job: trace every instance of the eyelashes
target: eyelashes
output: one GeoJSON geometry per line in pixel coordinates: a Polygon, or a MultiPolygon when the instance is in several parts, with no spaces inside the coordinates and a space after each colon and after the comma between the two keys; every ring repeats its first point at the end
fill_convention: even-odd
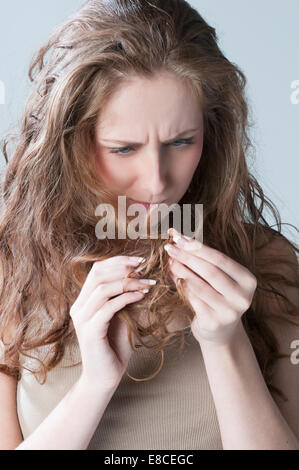
{"type": "MultiPolygon", "coordinates": [[[[194,137],[190,137],[192,138],[184,139],[180,139],[168,144],[165,145],[172,146],[174,145],[175,148],[180,148],[185,146],[186,145],[190,145],[194,144],[194,137]],[[177,144],[178,143],[182,143],[183,145],[178,146],[173,144],[177,144]]],[[[130,154],[130,150],[129,152],[124,152],[129,149],[133,149],[133,147],[124,147],[122,148],[110,149],[112,150],[108,153],[123,155],[128,155],[130,154]]]]}

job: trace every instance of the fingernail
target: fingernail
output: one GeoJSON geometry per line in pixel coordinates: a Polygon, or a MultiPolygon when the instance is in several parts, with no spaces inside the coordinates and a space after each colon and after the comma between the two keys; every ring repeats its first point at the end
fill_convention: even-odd
{"type": "Polygon", "coordinates": [[[144,279],[139,281],[142,283],[152,285],[154,285],[158,282],[155,280],[146,280],[144,279]]]}
{"type": "Polygon", "coordinates": [[[141,263],[146,261],[146,258],[141,257],[139,258],[138,259],[138,263],[141,263]]]}
{"type": "Polygon", "coordinates": [[[181,239],[182,241],[182,237],[181,236],[176,234],[176,235],[173,236],[173,241],[176,243],[180,241],[181,239]]]}
{"type": "Polygon", "coordinates": [[[189,244],[189,240],[187,240],[183,238],[181,237],[183,236],[178,235],[174,235],[173,237],[173,241],[180,247],[184,247],[188,245],[189,244]]]}
{"type": "Polygon", "coordinates": [[[166,244],[164,247],[165,250],[169,253],[173,251],[175,251],[173,246],[170,244],[166,244]]]}
{"type": "Polygon", "coordinates": [[[141,290],[141,292],[148,293],[149,291],[149,289],[145,289],[141,290]]]}
{"type": "Polygon", "coordinates": [[[190,241],[193,241],[193,238],[188,237],[185,235],[183,235],[178,232],[174,229],[173,230],[174,236],[173,234],[173,238],[172,236],[173,240],[178,246],[183,247],[188,245],[190,241]]]}

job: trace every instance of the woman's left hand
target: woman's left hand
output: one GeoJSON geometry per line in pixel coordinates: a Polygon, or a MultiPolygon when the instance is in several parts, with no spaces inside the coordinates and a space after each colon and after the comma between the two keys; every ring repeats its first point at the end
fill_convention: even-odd
{"type": "Polygon", "coordinates": [[[180,278],[185,279],[184,286],[184,292],[196,314],[191,325],[192,332],[199,343],[203,342],[227,344],[232,338],[236,329],[240,325],[242,316],[250,307],[257,285],[257,281],[254,275],[246,268],[219,251],[203,244],[197,240],[184,237],[172,228],[172,233],[177,246],[169,245],[171,250],[167,250],[172,260],[170,267],[170,274],[175,283],[180,278]],[[176,240],[176,235],[181,237],[180,241],[176,240]]]}

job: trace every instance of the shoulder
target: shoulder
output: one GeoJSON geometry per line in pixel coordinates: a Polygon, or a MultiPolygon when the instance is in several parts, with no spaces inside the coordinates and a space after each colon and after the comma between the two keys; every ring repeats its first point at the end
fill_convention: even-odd
{"type": "Polygon", "coordinates": [[[284,236],[275,231],[264,239],[263,243],[258,245],[256,251],[256,260],[259,267],[262,284],[262,293],[265,297],[264,301],[269,303],[270,308],[268,308],[270,314],[268,318],[269,321],[273,320],[273,328],[275,332],[280,338],[281,346],[289,351],[290,343],[289,339],[295,339],[299,339],[299,263],[296,250],[291,242],[284,236]],[[285,317],[296,323],[291,324],[285,321],[285,317]],[[292,303],[292,313],[288,316],[289,308],[292,303]],[[282,301],[284,295],[289,304],[286,308],[286,301],[282,301]],[[264,286],[263,280],[268,279],[264,286]]]}
{"type": "Polygon", "coordinates": [[[266,257],[274,263],[283,263],[290,266],[290,267],[295,268],[295,273],[298,268],[298,257],[294,248],[293,244],[287,237],[273,229],[269,230],[262,229],[258,233],[256,237],[256,241],[255,245],[256,253],[264,258],[266,257]]]}
{"type": "Polygon", "coordinates": [[[269,280],[269,285],[279,293],[284,295],[289,303],[288,305],[282,301],[280,295],[275,295],[265,292],[263,294],[268,304],[269,315],[267,320],[278,342],[280,354],[285,356],[278,358],[273,367],[273,373],[272,384],[281,390],[287,398],[287,401],[283,401],[274,394],[273,397],[282,414],[299,440],[299,409],[298,404],[299,386],[299,265],[297,252],[287,238],[277,232],[265,238],[259,248],[257,248],[256,253],[261,272],[266,274],[269,280]],[[292,312],[291,316],[287,314],[290,308],[292,312]],[[298,360],[294,360],[296,356],[298,360]]]}
{"type": "MultiPolygon", "coordinates": [[[[294,244],[290,240],[280,233],[274,231],[270,234],[259,238],[259,242],[256,246],[255,256],[262,283],[265,279],[267,282],[266,288],[271,287],[275,289],[279,294],[283,294],[297,309],[297,320],[299,323],[299,262],[297,252],[294,244]]],[[[277,313],[280,317],[285,313],[279,311],[283,308],[280,296],[269,293],[265,290],[264,294],[270,303],[273,310],[273,314],[277,313]]]]}

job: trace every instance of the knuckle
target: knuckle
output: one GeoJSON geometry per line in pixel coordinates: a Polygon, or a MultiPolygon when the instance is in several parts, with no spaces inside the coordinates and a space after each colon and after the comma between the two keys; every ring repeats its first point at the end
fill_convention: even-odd
{"type": "Polygon", "coordinates": [[[99,283],[96,288],[97,292],[98,293],[102,293],[103,291],[104,285],[100,283],[99,283]]]}
{"type": "Polygon", "coordinates": [[[250,284],[251,290],[255,291],[257,287],[257,279],[254,275],[253,277],[252,275],[250,284]]]}
{"type": "Polygon", "coordinates": [[[245,295],[243,295],[239,297],[239,307],[240,313],[245,313],[243,312],[247,311],[251,304],[251,300],[245,295]]]}
{"type": "Polygon", "coordinates": [[[98,275],[102,270],[102,261],[97,261],[99,262],[95,262],[92,267],[92,274],[94,275],[98,275]]]}
{"type": "Polygon", "coordinates": [[[230,324],[235,322],[239,317],[239,315],[237,311],[230,309],[228,309],[225,314],[224,317],[224,323],[226,324],[230,324]]]}
{"type": "Polygon", "coordinates": [[[134,270],[134,267],[126,264],[122,266],[122,271],[126,274],[128,274],[134,270]]]}
{"type": "MultiPolygon", "coordinates": [[[[130,277],[122,280],[122,284],[124,289],[126,288],[127,289],[137,288],[144,284],[140,283],[140,280],[136,278],[130,278],[130,277]]],[[[144,285],[144,289],[145,288],[148,286],[144,285]]]]}
{"type": "Polygon", "coordinates": [[[246,288],[248,288],[251,290],[255,290],[257,286],[258,282],[256,277],[250,270],[246,268],[246,277],[244,280],[244,284],[246,284],[246,288]]]}
{"type": "Polygon", "coordinates": [[[105,276],[105,269],[109,268],[108,267],[107,265],[103,264],[105,262],[99,262],[102,264],[97,264],[94,268],[91,274],[93,279],[96,280],[97,284],[100,282],[102,282],[105,276]]]}
{"type": "Polygon", "coordinates": [[[69,313],[74,325],[77,323],[77,313],[76,311],[72,306],[69,312],[69,313]]]}
{"type": "Polygon", "coordinates": [[[106,297],[106,289],[104,285],[105,284],[99,284],[96,289],[97,295],[98,295],[102,298],[106,297]]]}
{"type": "Polygon", "coordinates": [[[70,316],[72,317],[76,314],[77,306],[77,299],[71,306],[69,312],[70,316]]]}

